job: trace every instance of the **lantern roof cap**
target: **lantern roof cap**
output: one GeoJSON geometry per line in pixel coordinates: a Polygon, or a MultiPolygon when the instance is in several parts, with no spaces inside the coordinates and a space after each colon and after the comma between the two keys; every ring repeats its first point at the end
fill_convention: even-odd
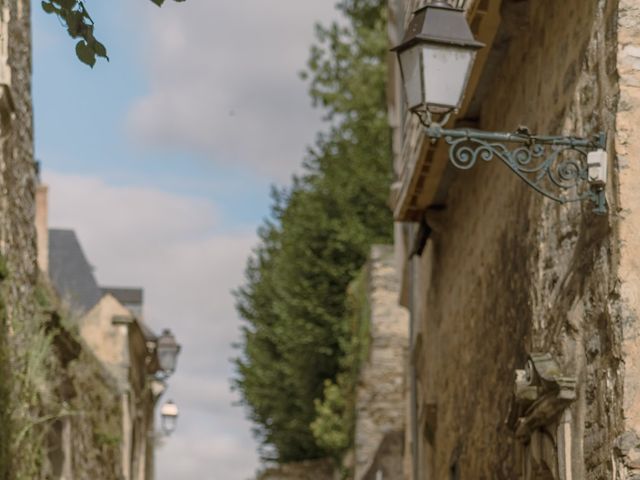
{"type": "Polygon", "coordinates": [[[174,417],[178,416],[179,411],[177,405],[172,401],[170,400],[164,404],[161,408],[161,415],[174,417]]]}
{"type": "Polygon", "coordinates": [[[457,8],[450,5],[443,0],[433,0],[432,2],[415,11],[411,20],[406,30],[405,35],[401,43],[391,51],[402,51],[420,43],[427,43],[466,47],[477,49],[484,47],[483,43],[476,41],[468,25],[463,9],[457,8]]]}
{"type": "Polygon", "coordinates": [[[169,346],[171,347],[176,346],[180,350],[180,345],[176,341],[174,334],[172,333],[170,329],[165,328],[157,339],[157,343],[159,347],[164,347],[169,346]]]}

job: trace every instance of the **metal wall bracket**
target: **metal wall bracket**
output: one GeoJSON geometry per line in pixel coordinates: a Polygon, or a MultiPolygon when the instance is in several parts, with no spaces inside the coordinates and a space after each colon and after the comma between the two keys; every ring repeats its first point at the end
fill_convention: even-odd
{"type": "Polygon", "coordinates": [[[470,129],[445,129],[439,124],[432,124],[426,127],[426,134],[434,142],[442,138],[449,144],[449,159],[455,167],[466,170],[472,168],[479,159],[487,162],[497,157],[527,184],[542,195],[562,204],[587,200],[594,204],[594,213],[604,215],[607,211],[605,192],[607,171],[606,134],[602,132],[590,138],[584,138],[565,136],[544,136],[531,134],[526,127],[520,127],[515,133],[487,132],[470,129]]]}

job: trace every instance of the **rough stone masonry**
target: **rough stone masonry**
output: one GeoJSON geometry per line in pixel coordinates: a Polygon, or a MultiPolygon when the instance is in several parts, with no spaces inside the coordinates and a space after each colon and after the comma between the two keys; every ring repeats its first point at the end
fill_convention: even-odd
{"type": "MultiPolygon", "coordinates": [[[[492,67],[483,72],[482,87],[475,92],[476,117],[464,119],[480,129],[490,131],[512,131],[525,124],[535,133],[588,136],[599,131],[607,132],[610,176],[607,188],[608,215],[594,216],[590,203],[557,204],[535,193],[499,161],[481,162],[468,172],[453,172],[444,196],[445,209],[422,257],[408,262],[407,267],[414,331],[412,358],[417,372],[416,413],[410,421],[416,424],[416,449],[406,448],[407,455],[415,453],[418,478],[485,480],[524,478],[521,450],[508,421],[514,409],[514,372],[524,367],[530,353],[547,352],[557,361],[562,374],[576,380],[576,397],[563,420],[569,430],[566,458],[572,465],[563,471],[562,458],[551,462],[530,458],[530,479],[640,479],[640,265],[637,260],[640,250],[640,2],[634,0],[501,1],[499,25],[492,48],[492,67]]],[[[557,444],[562,421],[555,419],[553,426],[540,426],[540,432],[557,444]]],[[[471,2],[487,5],[498,0],[471,2]]]]}

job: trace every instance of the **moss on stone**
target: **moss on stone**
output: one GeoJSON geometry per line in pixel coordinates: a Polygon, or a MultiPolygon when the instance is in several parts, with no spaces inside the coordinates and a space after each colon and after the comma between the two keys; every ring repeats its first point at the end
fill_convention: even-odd
{"type": "MultiPolygon", "coordinates": [[[[103,480],[120,480],[121,405],[116,382],[81,340],[68,312],[63,309],[48,283],[43,279],[31,290],[28,304],[33,306],[30,318],[12,318],[11,333],[6,311],[7,286],[12,276],[4,276],[0,283],[0,480],[31,480],[51,476],[50,450],[60,448],[60,439],[54,434],[55,426],[64,421],[71,422],[73,459],[72,468],[74,478],[99,478],[103,480]]],[[[0,277],[4,263],[0,258],[0,277]]]]}

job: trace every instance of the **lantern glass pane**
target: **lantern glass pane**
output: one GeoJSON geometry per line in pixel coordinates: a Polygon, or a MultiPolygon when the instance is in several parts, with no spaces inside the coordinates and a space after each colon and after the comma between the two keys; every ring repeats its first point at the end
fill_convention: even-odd
{"type": "Polygon", "coordinates": [[[475,55],[475,50],[452,46],[438,45],[433,44],[422,46],[423,79],[425,83],[424,87],[426,103],[431,107],[448,109],[459,108],[463,98],[466,86],[475,55]]]}
{"type": "Polygon", "coordinates": [[[419,46],[415,46],[399,53],[399,58],[404,87],[408,108],[412,110],[422,105],[424,97],[423,93],[421,57],[423,47],[419,46]]]}
{"type": "Polygon", "coordinates": [[[164,432],[168,434],[173,432],[176,428],[177,422],[177,416],[169,415],[163,415],[162,418],[162,428],[164,432]]]}
{"type": "Polygon", "coordinates": [[[158,351],[158,359],[160,367],[162,370],[168,373],[173,373],[175,370],[177,355],[177,349],[166,348],[158,351]]]}

